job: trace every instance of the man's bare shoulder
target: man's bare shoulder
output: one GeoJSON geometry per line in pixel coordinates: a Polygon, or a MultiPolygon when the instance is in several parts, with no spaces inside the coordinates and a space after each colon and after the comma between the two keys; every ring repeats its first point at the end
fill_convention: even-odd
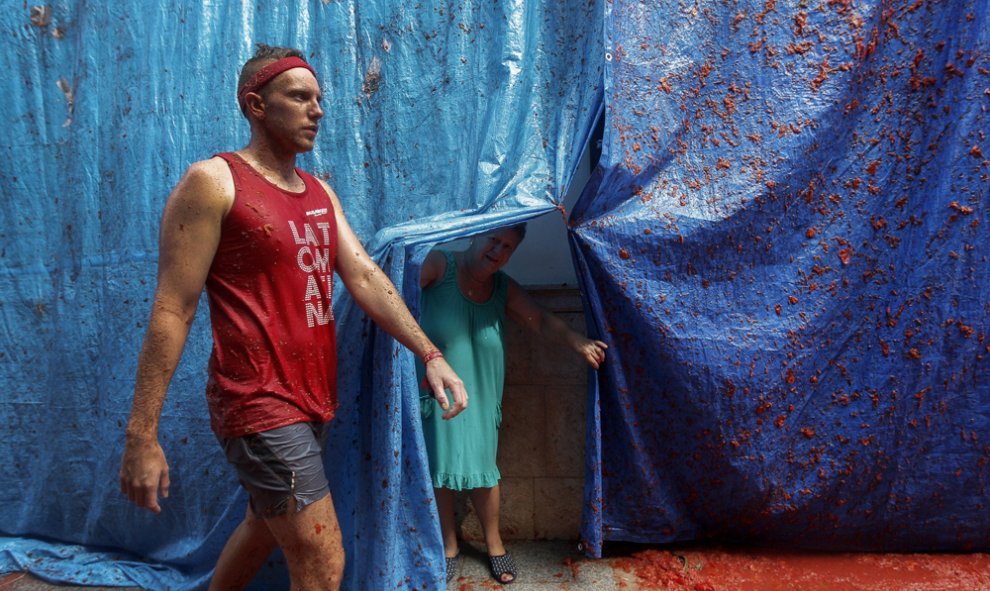
{"type": "Polygon", "coordinates": [[[235,191],[232,174],[225,160],[219,157],[214,157],[209,159],[193,162],[188,168],[173,192],[173,199],[190,199],[200,202],[205,202],[228,208],[233,201],[235,191]]]}
{"type": "Polygon", "coordinates": [[[320,177],[314,176],[314,177],[327,194],[339,223],[344,219],[346,219],[339,197],[327,181],[320,177]]]}
{"type": "Polygon", "coordinates": [[[225,159],[219,156],[214,156],[210,158],[198,161],[192,163],[187,170],[187,172],[194,172],[210,173],[214,174],[225,171],[229,174],[229,167],[225,159]]]}
{"type": "Polygon", "coordinates": [[[186,172],[185,177],[194,182],[215,184],[221,189],[229,189],[229,192],[232,196],[234,187],[232,175],[227,162],[218,156],[211,158],[195,162],[190,165],[186,172]]]}
{"type": "Polygon", "coordinates": [[[330,199],[335,202],[340,201],[336,193],[326,180],[317,176],[313,176],[318,181],[320,185],[325,191],[330,199]]]}

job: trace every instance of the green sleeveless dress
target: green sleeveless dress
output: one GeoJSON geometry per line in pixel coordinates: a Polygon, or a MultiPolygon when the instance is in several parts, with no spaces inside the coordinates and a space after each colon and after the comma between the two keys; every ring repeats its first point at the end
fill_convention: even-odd
{"type": "MultiPolygon", "coordinates": [[[[456,265],[452,253],[444,252],[447,261],[445,274],[442,279],[422,292],[420,324],[426,333],[443,353],[446,360],[463,381],[469,397],[467,409],[449,421],[444,421],[440,410],[427,387],[421,389],[421,405],[424,435],[434,487],[460,490],[492,487],[499,483],[500,475],[496,462],[505,369],[504,330],[509,279],[502,271],[495,274],[495,286],[491,297],[484,303],[473,302],[462,294],[456,280],[456,265]]],[[[426,370],[420,362],[417,366],[421,385],[426,370]]]]}

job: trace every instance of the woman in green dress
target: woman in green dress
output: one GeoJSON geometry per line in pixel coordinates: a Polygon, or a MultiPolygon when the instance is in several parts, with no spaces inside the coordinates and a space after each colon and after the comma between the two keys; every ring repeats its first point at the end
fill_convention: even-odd
{"type": "MultiPolygon", "coordinates": [[[[468,408],[453,420],[445,421],[431,404],[423,404],[424,436],[429,458],[447,560],[448,581],[452,576],[459,552],[454,511],[457,491],[468,491],[483,530],[493,578],[503,584],[511,583],[516,577],[516,567],[504,547],[499,530],[499,472],[496,459],[504,377],[505,318],[510,318],[531,331],[570,348],[595,369],[604,361],[607,345],[601,341],[589,339],[571,329],[561,320],[542,308],[513,280],[501,271],[525,235],[525,223],[476,236],[464,252],[431,251],[424,262],[421,272],[422,299],[420,324],[462,380],[470,398],[468,408]]],[[[429,400],[429,389],[424,389],[421,395],[429,400]]]]}

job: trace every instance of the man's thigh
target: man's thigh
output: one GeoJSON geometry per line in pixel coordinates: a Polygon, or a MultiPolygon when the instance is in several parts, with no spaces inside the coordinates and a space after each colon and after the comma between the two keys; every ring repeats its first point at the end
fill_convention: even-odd
{"type": "Polygon", "coordinates": [[[293,589],[305,590],[336,591],[341,583],[345,560],[341,534],[331,497],[328,495],[299,511],[290,510],[281,515],[265,518],[265,522],[286,558],[293,589]]]}
{"type": "Polygon", "coordinates": [[[301,510],[290,510],[281,515],[265,518],[264,522],[275,537],[284,552],[291,552],[293,546],[305,552],[313,552],[324,557],[343,553],[340,529],[331,495],[327,495],[301,510]]]}

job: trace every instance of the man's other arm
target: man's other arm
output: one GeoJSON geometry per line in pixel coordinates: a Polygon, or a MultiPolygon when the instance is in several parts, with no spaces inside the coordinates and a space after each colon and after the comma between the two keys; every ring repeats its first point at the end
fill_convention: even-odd
{"type": "Polygon", "coordinates": [[[161,221],[157,283],[150,318],[138,361],[132,409],[126,432],[125,446],[119,475],[122,492],[134,503],[155,513],[161,512],[157,496],[167,497],[169,486],[168,465],[158,439],[159,418],[168,386],[180,359],[219,240],[222,221],[233,200],[233,182],[225,162],[218,158],[193,164],[169,196],[161,221]]]}

